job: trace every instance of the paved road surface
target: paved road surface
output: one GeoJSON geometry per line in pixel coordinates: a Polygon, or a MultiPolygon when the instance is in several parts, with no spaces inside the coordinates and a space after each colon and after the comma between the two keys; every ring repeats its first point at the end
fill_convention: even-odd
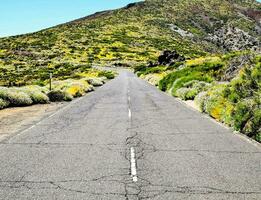
{"type": "Polygon", "coordinates": [[[74,102],[61,111],[28,130],[1,142],[0,147],[0,199],[22,199],[41,199],[118,200],[139,200],[143,199],[164,200],[177,200],[181,199],[194,200],[206,199],[215,200],[244,200],[261,199],[261,152],[260,148],[233,134],[229,131],[197,112],[191,110],[179,102],[139,79],[129,72],[122,72],[118,77],[96,91],[74,102]]]}

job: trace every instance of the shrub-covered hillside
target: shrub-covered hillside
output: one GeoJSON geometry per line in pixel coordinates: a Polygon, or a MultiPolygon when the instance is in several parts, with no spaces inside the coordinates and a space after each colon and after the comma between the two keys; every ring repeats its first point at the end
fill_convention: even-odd
{"type": "Polygon", "coordinates": [[[121,9],[103,12],[32,34],[4,38],[0,39],[0,85],[20,85],[31,83],[37,80],[41,82],[48,78],[49,72],[53,72],[54,76],[63,78],[83,72],[91,64],[130,65],[156,59],[160,52],[165,49],[174,49],[183,54],[188,58],[207,55],[211,53],[219,53],[232,50],[258,49],[260,40],[260,4],[253,0],[147,0],[143,2],[131,4],[121,9]]]}

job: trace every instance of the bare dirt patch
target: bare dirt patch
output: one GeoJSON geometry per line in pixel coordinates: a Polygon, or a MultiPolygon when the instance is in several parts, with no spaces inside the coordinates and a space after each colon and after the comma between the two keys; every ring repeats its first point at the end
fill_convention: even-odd
{"type": "Polygon", "coordinates": [[[35,105],[26,107],[21,107],[9,108],[2,110],[0,110],[0,139],[2,139],[9,135],[17,133],[27,128],[46,117],[50,115],[68,103],[64,102],[60,103],[56,103],[46,104],[35,105]]]}
{"type": "Polygon", "coordinates": [[[195,104],[195,102],[191,100],[186,100],[188,101],[183,101],[184,103],[196,110],[200,111],[199,107],[195,104]]]}

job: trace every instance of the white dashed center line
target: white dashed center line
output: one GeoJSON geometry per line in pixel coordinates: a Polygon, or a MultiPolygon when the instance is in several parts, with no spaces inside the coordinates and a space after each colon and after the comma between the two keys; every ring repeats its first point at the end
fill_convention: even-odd
{"type": "Polygon", "coordinates": [[[131,119],[132,113],[131,114],[131,109],[127,110],[129,111],[128,114],[129,119],[131,119]]]}
{"type": "Polygon", "coordinates": [[[138,180],[137,175],[136,160],[135,151],[133,147],[131,147],[130,151],[131,149],[131,174],[133,181],[133,182],[137,182],[138,180]]]}
{"type": "MultiPolygon", "coordinates": [[[[137,174],[136,161],[135,150],[132,146],[130,149],[131,159],[130,164],[131,162],[131,174],[133,181],[133,182],[137,182],[138,181],[137,174]]],[[[129,94],[130,92],[128,89],[128,107],[129,105],[128,112],[128,116],[131,121],[132,115],[131,109],[130,107],[130,103],[131,99],[129,94]]]]}

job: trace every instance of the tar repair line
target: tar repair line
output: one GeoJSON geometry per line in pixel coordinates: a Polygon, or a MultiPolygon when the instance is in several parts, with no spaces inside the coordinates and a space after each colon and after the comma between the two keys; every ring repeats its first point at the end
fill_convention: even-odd
{"type": "Polygon", "coordinates": [[[133,147],[131,147],[130,151],[131,149],[131,174],[133,181],[133,182],[137,182],[138,181],[137,174],[136,164],[135,151],[133,147]]]}

